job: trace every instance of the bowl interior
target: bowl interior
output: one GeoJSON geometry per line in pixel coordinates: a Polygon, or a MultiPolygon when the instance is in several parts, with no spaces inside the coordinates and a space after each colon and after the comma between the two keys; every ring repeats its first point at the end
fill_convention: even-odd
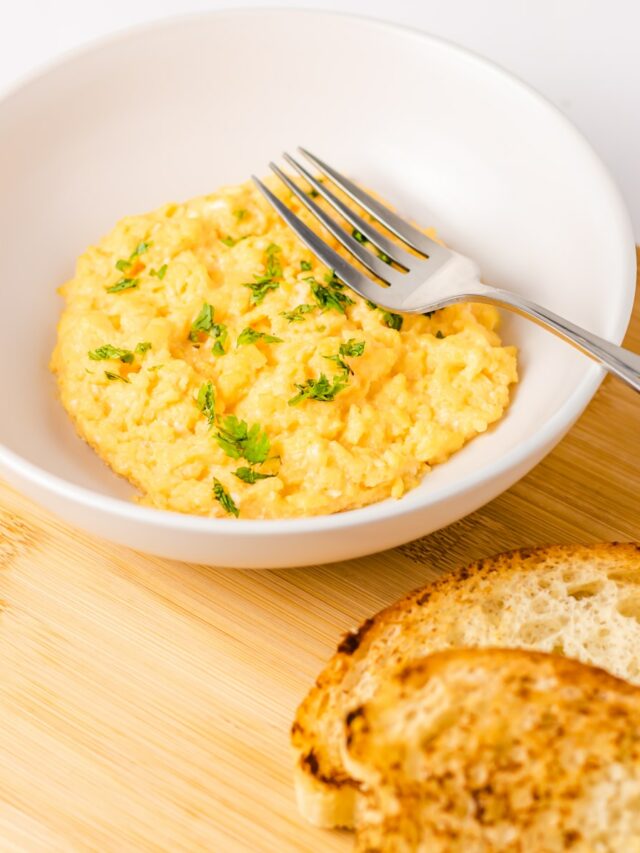
{"type": "MultiPolygon", "coordinates": [[[[486,281],[521,292],[605,336],[620,340],[630,311],[633,242],[616,192],[594,153],[550,106],[489,64],[444,43],[370,21],[328,14],[257,10],[212,14],[135,30],[84,51],[35,78],[0,103],[0,232],[3,236],[0,326],[0,381],[5,404],[0,426],[0,443],[50,473],[105,495],[127,497],[131,488],[111,474],[77,436],[59,404],[47,366],[62,305],[55,289],[73,273],[75,257],[125,214],[145,211],[172,199],[184,199],[267,171],[268,160],[301,143],[387,197],[402,211],[424,224],[434,224],[447,243],[478,260],[486,281]]],[[[503,339],[519,346],[522,379],[505,420],[432,473],[421,487],[428,502],[439,490],[497,462],[506,452],[529,439],[575,397],[576,388],[598,371],[586,358],[534,325],[510,316],[504,318],[503,339]]]]}

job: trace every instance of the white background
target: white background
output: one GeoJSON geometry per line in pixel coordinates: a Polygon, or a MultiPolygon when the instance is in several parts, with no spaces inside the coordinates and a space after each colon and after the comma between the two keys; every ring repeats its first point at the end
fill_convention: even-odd
{"type": "MultiPolygon", "coordinates": [[[[640,48],[640,3],[635,0],[439,0],[311,0],[270,0],[236,3],[229,0],[65,0],[0,0],[0,88],[4,89],[17,78],[48,59],[87,40],[138,22],[184,13],[233,6],[296,6],[331,9],[379,17],[420,28],[471,48],[498,62],[537,88],[565,112],[590,140],[619,184],[634,218],[636,238],[640,242],[640,48]]],[[[330,44],[326,48],[330,62],[330,44]]]]}

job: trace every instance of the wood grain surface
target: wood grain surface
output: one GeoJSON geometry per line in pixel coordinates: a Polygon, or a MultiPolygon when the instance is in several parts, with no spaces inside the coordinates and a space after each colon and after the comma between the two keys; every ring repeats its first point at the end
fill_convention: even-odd
{"type": "MultiPolygon", "coordinates": [[[[529,476],[483,509],[444,530],[396,550],[343,564],[269,572],[226,571],[156,559],[99,541],[70,529],[7,487],[0,486],[0,851],[98,851],[102,853],[205,851],[344,851],[352,848],[349,834],[310,829],[297,815],[293,801],[288,733],[295,707],[344,631],[412,588],[458,564],[513,547],[552,543],[640,539],[640,397],[610,377],[567,438],[529,476]]],[[[640,352],[640,302],[639,298],[626,345],[640,352]]]]}

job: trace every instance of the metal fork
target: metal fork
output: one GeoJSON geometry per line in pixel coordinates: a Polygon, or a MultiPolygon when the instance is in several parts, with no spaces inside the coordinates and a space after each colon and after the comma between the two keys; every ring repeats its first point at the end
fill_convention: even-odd
{"type": "Polygon", "coordinates": [[[336,197],[325,182],[319,180],[291,155],[283,154],[284,158],[322,198],[354,228],[350,235],[302,189],[272,161],[269,166],[288,188],[351,255],[355,257],[386,286],[380,284],[362,273],[329,246],[281,201],[254,175],[253,180],[266,199],[321,262],[334,271],[343,282],[364,298],[391,311],[403,313],[426,313],[460,302],[488,302],[516,312],[542,325],[581,350],[636,390],[640,392],[640,355],[615,345],[519,295],[480,283],[478,266],[470,259],[438,244],[306,149],[298,148],[313,167],[386,228],[423,257],[418,258],[391,240],[336,197]],[[379,250],[375,254],[369,247],[379,250]]]}

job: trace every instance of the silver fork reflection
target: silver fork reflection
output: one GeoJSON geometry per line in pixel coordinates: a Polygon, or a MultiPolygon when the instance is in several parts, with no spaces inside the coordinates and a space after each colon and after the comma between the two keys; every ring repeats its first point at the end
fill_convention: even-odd
{"type": "Polygon", "coordinates": [[[348,286],[363,297],[389,310],[402,313],[426,313],[460,302],[489,302],[514,311],[544,326],[581,350],[636,390],[640,392],[640,356],[600,337],[519,295],[480,283],[478,268],[474,261],[435,242],[326,163],[305,149],[299,149],[312,166],[377,221],[422,257],[416,257],[393,241],[336,196],[325,181],[320,181],[294,157],[284,153],[284,159],[353,229],[352,234],[347,231],[274,163],[269,164],[274,173],[346,250],[377,277],[376,281],[364,274],[326,243],[257,178],[253,177],[258,189],[308,248],[348,286]]]}

